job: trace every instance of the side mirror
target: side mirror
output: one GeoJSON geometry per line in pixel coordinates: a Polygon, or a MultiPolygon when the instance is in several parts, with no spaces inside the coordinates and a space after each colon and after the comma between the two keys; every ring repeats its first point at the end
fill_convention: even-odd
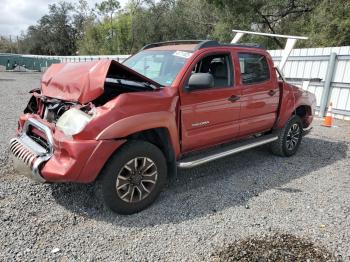
{"type": "Polygon", "coordinates": [[[189,85],[185,88],[189,91],[201,89],[206,89],[215,87],[214,86],[214,79],[211,73],[195,73],[193,74],[192,74],[189,80],[188,84],[189,85]]]}

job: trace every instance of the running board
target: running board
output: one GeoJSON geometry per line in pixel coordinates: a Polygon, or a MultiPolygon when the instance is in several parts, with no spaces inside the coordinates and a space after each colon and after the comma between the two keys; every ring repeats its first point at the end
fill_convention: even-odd
{"type": "Polygon", "coordinates": [[[274,133],[269,135],[265,135],[261,137],[242,142],[227,146],[218,148],[209,152],[204,153],[199,155],[189,157],[181,160],[177,162],[177,167],[184,169],[192,168],[215,160],[247,150],[266,144],[271,143],[279,138],[274,133]]]}

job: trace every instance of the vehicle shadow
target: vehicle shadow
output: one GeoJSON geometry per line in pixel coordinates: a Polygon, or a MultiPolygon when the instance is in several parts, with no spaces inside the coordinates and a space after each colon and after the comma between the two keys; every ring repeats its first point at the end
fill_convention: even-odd
{"type": "Polygon", "coordinates": [[[191,170],[180,171],[176,178],[171,179],[169,185],[151,207],[137,214],[126,216],[117,215],[103,207],[100,200],[95,195],[94,185],[62,184],[56,184],[50,185],[53,196],[58,203],[67,209],[79,215],[92,219],[127,227],[150,227],[161,224],[179,223],[215,213],[234,206],[246,205],[250,198],[258,197],[263,192],[270,189],[276,189],[296,196],[302,191],[296,188],[282,187],[289,182],[302,177],[347,157],[348,145],[344,142],[335,142],[313,138],[305,138],[297,154],[289,158],[278,157],[268,153],[266,146],[251,150],[215,161],[191,170]]]}

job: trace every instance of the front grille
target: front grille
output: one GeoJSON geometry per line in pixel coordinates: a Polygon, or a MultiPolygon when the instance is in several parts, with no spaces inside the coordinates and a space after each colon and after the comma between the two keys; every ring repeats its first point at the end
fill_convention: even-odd
{"type": "Polygon", "coordinates": [[[31,168],[33,167],[33,164],[37,158],[37,155],[30,150],[24,145],[21,142],[18,138],[15,138],[11,140],[10,145],[10,149],[14,156],[23,161],[25,164],[31,168]]]}
{"type": "Polygon", "coordinates": [[[47,138],[44,133],[40,130],[34,127],[32,127],[27,131],[27,135],[34,141],[44,148],[48,151],[49,151],[49,145],[47,141],[47,138]]]}

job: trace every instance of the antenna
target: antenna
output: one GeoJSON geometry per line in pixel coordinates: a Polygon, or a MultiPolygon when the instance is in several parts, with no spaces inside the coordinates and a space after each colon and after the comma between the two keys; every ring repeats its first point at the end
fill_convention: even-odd
{"type": "Polygon", "coordinates": [[[236,33],[231,43],[234,44],[238,43],[242,37],[246,34],[264,36],[269,37],[286,38],[287,40],[285,47],[282,53],[282,57],[280,62],[278,66],[278,67],[282,73],[284,68],[284,67],[289,56],[297,41],[298,40],[306,40],[309,38],[307,37],[297,36],[283,35],[277,34],[263,33],[250,31],[236,30],[231,30],[235,33],[236,33]]]}

